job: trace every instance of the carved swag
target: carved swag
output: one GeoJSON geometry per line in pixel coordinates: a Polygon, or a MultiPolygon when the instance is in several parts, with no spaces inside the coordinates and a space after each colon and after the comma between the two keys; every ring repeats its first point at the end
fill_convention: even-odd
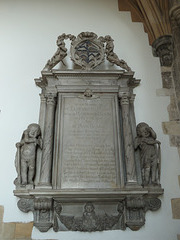
{"type": "Polygon", "coordinates": [[[40,231],[45,232],[52,228],[56,231],[79,231],[88,232],[119,229],[124,230],[128,227],[133,230],[137,230],[145,224],[145,214],[147,210],[155,211],[160,208],[161,202],[157,197],[163,193],[160,183],[161,160],[160,155],[160,143],[157,139],[155,131],[146,123],[135,124],[134,99],[133,89],[139,85],[140,80],[133,78],[134,74],[126,62],[118,57],[114,51],[114,44],[111,36],[99,37],[93,32],[83,32],[76,36],[64,33],[58,37],[57,42],[58,49],[45,66],[39,79],[35,79],[36,85],[42,88],[39,124],[34,123],[29,125],[23,133],[20,142],[16,143],[17,150],[15,164],[17,172],[17,177],[14,182],[16,186],[15,196],[19,197],[18,206],[21,211],[26,212],[33,211],[34,224],[40,231]],[[70,54],[72,61],[82,69],[70,70],[63,70],[53,68],[60,63],[65,64],[65,57],[69,54],[64,42],[69,39],[71,41],[70,54]],[[105,57],[111,63],[119,66],[121,70],[98,70],[97,66],[104,62],[105,57]]]}

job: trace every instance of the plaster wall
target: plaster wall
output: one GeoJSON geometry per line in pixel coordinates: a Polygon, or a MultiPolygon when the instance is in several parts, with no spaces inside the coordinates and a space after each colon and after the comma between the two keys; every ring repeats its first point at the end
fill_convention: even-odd
{"type": "MultiPolygon", "coordinates": [[[[113,231],[90,233],[68,232],[62,232],[56,233],[50,230],[46,233],[41,233],[34,228],[32,234],[33,239],[93,240],[107,239],[140,240],[144,239],[149,240],[175,240],[179,230],[180,220],[172,220],[171,203],[171,198],[176,198],[180,196],[178,177],[180,170],[180,162],[176,148],[170,147],[168,136],[163,134],[161,126],[161,122],[168,121],[167,107],[169,103],[169,97],[156,97],[156,89],[162,88],[160,70],[159,59],[152,56],[151,49],[148,43],[148,38],[144,31],[141,23],[132,23],[131,18],[129,13],[118,11],[117,0],[90,0],[35,0],[31,1],[25,0],[0,0],[0,85],[0,144],[1,148],[0,155],[0,204],[5,207],[4,218],[4,222],[30,222],[33,218],[32,213],[24,214],[16,207],[17,199],[13,195],[13,191],[14,187],[13,182],[16,176],[14,164],[15,152],[16,152],[15,143],[19,141],[23,131],[31,122],[38,122],[40,100],[39,97],[40,89],[35,86],[33,79],[40,76],[40,72],[49,58],[51,58],[56,50],[56,37],[64,32],[76,35],[83,31],[93,31],[99,36],[111,35],[114,40],[115,50],[120,59],[124,59],[135,72],[135,77],[141,79],[141,84],[136,89],[135,111],[137,122],[145,121],[156,131],[158,138],[162,144],[162,174],[161,183],[165,191],[162,201],[162,206],[160,210],[156,212],[148,212],[146,215],[146,225],[136,232],[132,232],[129,228],[125,231],[113,231]]],[[[66,62],[71,67],[70,60],[66,62]]]]}

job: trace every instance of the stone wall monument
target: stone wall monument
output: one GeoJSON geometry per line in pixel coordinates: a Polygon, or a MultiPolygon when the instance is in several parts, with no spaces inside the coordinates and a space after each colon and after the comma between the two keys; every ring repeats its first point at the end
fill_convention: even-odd
{"type": "Polygon", "coordinates": [[[58,48],[55,54],[47,63],[42,71],[42,76],[34,81],[42,89],[39,124],[31,123],[24,132],[20,141],[16,145],[17,149],[16,160],[17,177],[14,182],[16,186],[15,196],[19,197],[18,206],[21,211],[25,212],[32,211],[34,215],[34,225],[41,231],[46,233],[52,226],[55,231],[98,231],[118,229],[124,230],[128,227],[133,230],[138,230],[145,222],[145,213],[149,210],[154,211],[160,208],[161,202],[157,197],[163,193],[160,183],[160,144],[153,129],[145,123],[138,124],[136,132],[136,126],[134,108],[134,98],[133,89],[141,82],[133,77],[134,73],[125,61],[118,58],[114,51],[113,39],[109,36],[99,37],[93,32],[83,32],[76,37],[70,34],[63,34],[58,37],[57,44],[58,48]],[[63,62],[68,53],[64,43],[68,38],[71,42],[71,60],[80,68],[76,70],[67,70],[53,69],[57,64],[63,62]],[[121,70],[98,70],[98,65],[102,64],[105,58],[111,63],[119,66],[121,70]]]}

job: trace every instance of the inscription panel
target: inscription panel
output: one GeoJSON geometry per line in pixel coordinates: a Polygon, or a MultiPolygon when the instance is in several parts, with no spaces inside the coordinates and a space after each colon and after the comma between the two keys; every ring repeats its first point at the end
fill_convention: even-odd
{"type": "Polygon", "coordinates": [[[116,99],[115,95],[107,94],[106,95],[96,96],[91,98],[87,98],[82,96],[66,96],[62,98],[61,127],[61,139],[60,141],[61,145],[60,158],[59,160],[61,164],[59,170],[61,184],[61,188],[65,189],[68,188],[116,188],[118,184],[117,175],[117,161],[118,156],[117,151],[117,130],[115,114],[116,114],[115,107],[116,99]]]}

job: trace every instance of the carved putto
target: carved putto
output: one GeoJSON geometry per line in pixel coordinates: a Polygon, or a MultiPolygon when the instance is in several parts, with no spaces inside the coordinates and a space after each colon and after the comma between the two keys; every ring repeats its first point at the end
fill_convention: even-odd
{"type": "Polygon", "coordinates": [[[16,143],[17,150],[16,155],[15,163],[18,176],[15,180],[16,187],[17,186],[21,185],[19,186],[33,185],[34,178],[35,176],[36,156],[37,152],[37,148],[42,148],[42,142],[40,126],[35,123],[31,123],[23,133],[22,137],[20,142],[16,143]]]}
{"type": "Polygon", "coordinates": [[[160,143],[156,138],[156,134],[152,128],[147,124],[143,122],[137,125],[137,136],[135,140],[135,149],[140,149],[141,164],[142,178],[144,187],[145,186],[152,184],[153,185],[158,185],[160,181],[160,166],[161,162],[160,155],[160,143]]]}
{"type": "Polygon", "coordinates": [[[98,39],[98,37],[95,33],[91,32],[82,32],[76,37],[73,35],[64,33],[58,37],[57,42],[58,49],[57,50],[53,57],[49,60],[48,61],[43,70],[44,71],[48,71],[50,70],[61,61],[65,66],[64,59],[67,55],[67,49],[65,46],[65,42],[63,41],[68,39],[71,40],[71,51],[70,49],[71,57],[72,61],[76,64],[82,67],[82,69],[89,70],[90,70],[96,67],[104,61],[105,56],[106,54],[106,59],[111,63],[116,65],[129,72],[131,72],[131,69],[125,61],[121,59],[121,61],[118,57],[116,53],[114,53],[114,46],[113,42],[114,40],[108,35],[104,37],[100,36],[98,39]]]}
{"type": "Polygon", "coordinates": [[[113,226],[119,222],[120,222],[120,227],[122,230],[125,229],[124,220],[124,202],[119,202],[117,206],[117,214],[113,216],[109,216],[108,214],[100,215],[96,214],[94,205],[90,202],[89,202],[84,205],[84,209],[82,217],[66,216],[61,214],[61,212],[62,208],[60,203],[56,202],[55,203],[55,212],[56,210],[55,223],[56,223],[53,230],[58,231],[58,222],[57,217],[61,223],[64,224],[67,229],[73,231],[86,231],[90,232],[95,231],[100,231],[112,229],[113,226]]]}
{"type": "MultiPolygon", "coordinates": [[[[36,85],[41,88],[41,99],[39,119],[39,124],[31,123],[23,133],[21,139],[16,145],[16,155],[15,164],[17,172],[17,177],[14,182],[16,186],[14,193],[20,199],[17,204],[20,210],[26,213],[32,210],[34,226],[42,232],[46,232],[52,227],[54,231],[74,231],[89,232],[111,230],[124,230],[128,227],[132,230],[139,230],[145,223],[145,214],[148,210],[155,211],[160,208],[161,202],[157,197],[163,193],[160,183],[160,143],[156,138],[156,134],[152,128],[145,123],[135,124],[134,102],[135,96],[133,89],[140,84],[140,80],[134,78],[134,73],[125,61],[119,58],[114,51],[114,41],[110,35],[98,37],[94,32],[82,32],[77,36],[63,33],[58,37],[57,42],[58,49],[45,66],[39,78],[35,79],[36,85]],[[52,69],[59,63],[65,64],[65,59],[68,55],[65,40],[71,40],[70,57],[74,64],[80,66],[75,69],[52,69]],[[107,69],[96,68],[106,60],[120,68],[107,69]]],[[[106,64],[106,68],[111,64],[106,64]]]]}

